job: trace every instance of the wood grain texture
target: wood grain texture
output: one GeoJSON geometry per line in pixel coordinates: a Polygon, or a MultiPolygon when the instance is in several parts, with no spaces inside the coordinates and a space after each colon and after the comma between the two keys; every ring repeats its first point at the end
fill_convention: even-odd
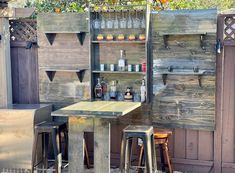
{"type": "Polygon", "coordinates": [[[234,80],[235,71],[234,69],[235,61],[233,57],[234,51],[234,47],[225,47],[225,52],[224,57],[225,55],[224,64],[224,69],[226,69],[224,72],[224,84],[223,91],[224,89],[223,100],[223,109],[224,107],[223,116],[223,131],[222,142],[223,140],[222,147],[222,152],[223,150],[222,157],[222,161],[227,162],[234,162],[234,152],[232,152],[234,147],[234,98],[234,94],[235,84],[233,78],[234,80]]]}
{"type": "Polygon", "coordinates": [[[201,49],[200,35],[202,31],[189,31],[181,28],[185,27],[196,29],[193,27],[187,27],[196,24],[199,28],[207,30],[207,25],[202,25],[195,21],[201,19],[212,23],[211,28],[216,27],[216,20],[215,11],[190,11],[184,11],[171,12],[165,11],[161,14],[153,14],[153,23],[157,15],[161,16],[166,16],[166,21],[171,20],[169,16],[177,18],[176,25],[180,24],[176,30],[182,29],[183,32],[179,35],[175,31],[171,31],[170,24],[161,25],[157,23],[153,24],[153,48],[153,93],[154,95],[152,105],[153,124],[160,127],[201,129],[213,131],[215,128],[215,85],[216,57],[214,48],[216,37],[215,30],[204,37],[203,44],[206,49],[201,49]],[[157,34],[160,30],[161,26],[165,30],[165,34],[169,34],[168,43],[169,49],[165,48],[163,36],[157,34]],[[172,67],[174,75],[167,74],[166,85],[164,85],[162,73],[168,70],[169,67],[172,67]],[[199,70],[203,70],[205,72],[201,77],[194,74],[192,69],[199,66],[199,70]],[[200,15],[207,12],[210,14],[207,17],[202,19],[200,15]],[[181,24],[185,20],[189,20],[195,24],[181,24]],[[183,19],[178,19],[178,15],[183,19]],[[182,74],[181,73],[186,73],[188,70],[187,74],[182,74]]]}
{"type": "Polygon", "coordinates": [[[0,18],[0,32],[2,37],[1,41],[0,54],[0,107],[6,107],[7,105],[12,103],[12,87],[11,72],[11,68],[10,49],[10,37],[9,24],[9,20],[5,18],[0,18]]]}
{"type": "Polygon", "coordinates": [[[216,24],[217,10],[213,9],[209,10],[182,10],[160,11],[153,14],[153,27],[156,27],[156,30],[154,30],[154,33],[170,35],[171,34],[186,34],[215,33],[216,31],[216,24]]]}
{"type": "Polygon", "coordinates": [[[98,173],[103,172],[110,173],[110,123],[107,121],[102,119],[96,118],[94,120],[94,167],[95,171],[93,172],[98,173]]]}
{"type": "Polygon", "coordinates": [[[37,17],[38,29],[39,31],[43,31],[45,33],[71,33],[88,32],[88,15],[87,11],[82,13],[43,13],[38,15],[37,17]]]}
{"type": "Polygon", "coordinates": [[[31,104],[40,102],[39,101],[39,97],[38,80],[38,67],[37,50],[36,46],[34,46],[30,49],[26,49],[25,47],[19,47],[20,44],[15,42],[11,42],[11,59],[12,75],[13,99],[13,103],[20,103],[22,104],[31,103],[31,104]]]}

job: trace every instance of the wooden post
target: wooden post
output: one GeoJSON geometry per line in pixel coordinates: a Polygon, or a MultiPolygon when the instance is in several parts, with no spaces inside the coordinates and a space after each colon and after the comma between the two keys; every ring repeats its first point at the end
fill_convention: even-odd
{"type": "Polygon", "coordinates": [[[7,105],[12,103],[12,89],[11,72],[11,68],[10,49],[10,39],[9,22],[8,18],[0,18],[0,33],[1,37],[0,44],[0,107],[6,107],[7,105]]]}

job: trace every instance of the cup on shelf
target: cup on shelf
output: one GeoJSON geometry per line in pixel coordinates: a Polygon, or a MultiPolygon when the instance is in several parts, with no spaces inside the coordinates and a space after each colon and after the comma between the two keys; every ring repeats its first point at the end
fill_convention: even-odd
{"type": "Polygon", "coordinates": [[[110,71],[115,71],[115,64],[110,64],[110,71]]]}
{"type": "Polygon", "coordinates": [[[128,72],[132,72],[132,65],[130,64],[128,64],[128,72]]]}
{"type": "Polygon", "coordinates": [[[135,66],[135,72],[140,72],[140,66],[141,65],[137,64],[135,66]]]}
{"type": "Polygon", "coordinates": [[[105,71],[105,64],[100,64],[100,71],[105,71]]]}

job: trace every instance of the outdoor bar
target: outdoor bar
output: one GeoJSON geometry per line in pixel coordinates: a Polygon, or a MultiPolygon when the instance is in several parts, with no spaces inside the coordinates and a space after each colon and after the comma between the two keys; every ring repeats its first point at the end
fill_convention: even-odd
{"type": "Polygon", "coordinates": [[[38,13],[36,19],[27,19],[33,14],[34,8],[14,8],[8,7],[8,1],[0,1],[0,173],[54,172],[59,173],[113,173],[142,172],[153,173],[158,172],[181,173],[185,172],[194,173],[230,173],[235,171],[234,136],[234,76],[235,14],[218,14],[218,9],[184,10],[156,10],[151,0],[147,0],[145,4],[120,3],[98,8],[89,3],[87,10],[80,12],[68,11],[42,12],[38,13]]]}

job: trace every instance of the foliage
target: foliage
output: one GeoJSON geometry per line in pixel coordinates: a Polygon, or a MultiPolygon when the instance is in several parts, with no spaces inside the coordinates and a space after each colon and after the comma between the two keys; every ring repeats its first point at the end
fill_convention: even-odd
{"type": "Polygon", "coordinates": [[[204,9],[213,8],[217,8],[221,10],[223,10],[231,8],[235,6],[235,4],[234,0],[205,0],[207,1],[203,0],[171,0],[169,4],[169,8],[172,9],[204,9]]]}

